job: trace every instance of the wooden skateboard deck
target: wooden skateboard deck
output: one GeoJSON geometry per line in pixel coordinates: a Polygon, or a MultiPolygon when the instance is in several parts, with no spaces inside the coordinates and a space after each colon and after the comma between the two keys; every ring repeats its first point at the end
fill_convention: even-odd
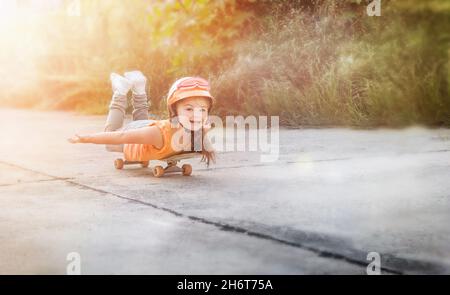
{"type": "MultiPolygon", "coordinates": [[[[157,160],[160,161],[164,161],[167,163],[167,167],[157,166],[152,167],[152,171],[155,177],[160,177],[165,174],[170,173],[182,173],[182,175],[189,176],[192,172],[192,166],[189,164],[183,164],[182,167],[177,166],[177,163],[182,160],[187,159],[193,158],[201,156],[201,153],[197,152],[188,152],[186,153],[178,154],[170,157],[157,160]]],[[[140,164],[141,166],[145,168],[149,166],[149,161],[127,161],[120,158],[115,160],[114,164],[116,169],[122,169],[126,165],[140,164]]]]}

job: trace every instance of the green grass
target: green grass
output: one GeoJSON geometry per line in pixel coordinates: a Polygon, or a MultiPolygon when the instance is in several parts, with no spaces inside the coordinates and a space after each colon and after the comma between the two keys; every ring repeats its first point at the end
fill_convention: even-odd
{"type": "Polygon", "coordinates": [[[448,15],[435,13],[426,17],[419,15],[399,15],[396,10],[387,12],[383,18],[367,18],[361,20],[362,32],[349,33],[342,18],[329,16],[312,22],[305,13],[294,12],[282,21],[274,23],[269,18],[267,30],[249,40],[245,40],[235,48],[236,59],[234,65],[216,77],[216,90],[229,104],[224,103],[221,110],[223,114],[231,110],[236,113],[278,115],[282,124],[291,126],[315,125],[389,126],[398,127],[416,124],[435,126],[450,126],[449,67],[448,52],[449,48],[448,35],[450,28],[448,15]]]}
{"type": "MultiPolygon", "coordinates": [[[[151,37],[154,32],[151,22],[137,17],[146,13],[136,2],[127,14],[113,13],[122,10],[124,4],[108,4],[107,10],[97,11],[105,2],[98,2],[91,12],[93,23],[92,30],[73,28],[87,28],[84,22],[90,15],[59,23],[57,34],[47,41],[47,54],[37,60],[29,78],[15,79],[22,81],[22,85],[0,85],[4,90],[0,98],[0,104],[31,108],[73,110],[88,114],[105,114],[111,97],[109,73],[139,69],[150,79],[148,92],[152,106],[151,112],[166,117],[164,98],[172,82],[183,75],[200,75],[211,80],[213,94],[219,102],[212,112],[221,116],[232,115],[275,115],[280,117],[280,124],[287,126],[326,126],[399,127],[417,124],[429,126],[450,126],[450,0],[419,2],[401,0],[395,1],[383,1],[382,17],[369,17],[365,15],[365,1],[327,1],[299,1],[294,4],[267,0],[257,2],[260,15],[253,19],[245,33],[238,36],[232,29],[214,29],[214,41],[209,40],[210,35],[203,36],[203,28],[208,28],[209,20],[199,23],[204,27],[187,26],[185,21],[179,21],[180,28],[195,35],[180,43],[154,44],[151,37]],[[232,40],[220,38],[230,34],[232,40]],[[209,39],[201,47],[203,38],[209,39]],[[196,40],[193,47],[189,40],[196,40]]],[[[36,31],[41,32],[45,28],[33,23],[36,31]]],[[[178,27],[169,27],[172,35],[178,27]]],[[[246,14],[254,4],[247,4],[246,14]]],[[[167,4],[170,11],[178,9],[167,4]]],[[[204,6],[198,13],[204,14],[204,6]]],[[[183,19],[189,19],[189,15],[183,15],[183,19]]],[[[176,34],[181,38],[187,34],[176,34]]]]}

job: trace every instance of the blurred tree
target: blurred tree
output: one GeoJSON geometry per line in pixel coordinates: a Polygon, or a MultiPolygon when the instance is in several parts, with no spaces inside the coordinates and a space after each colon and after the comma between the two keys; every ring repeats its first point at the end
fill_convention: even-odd
{"type": "MultiPolygon", "coordinates": [[[[213,71],[218,71],[223,64],[224,60],[230,57],[233,42],[243,37],[244,28],[251,22],[254,16],[252,12],[237,9],[238,3],[234,0],[225,0],[217,1],[201,0],[197,1],[189,0],[165,1],[158,0],[150,2],[149,11],[149,19],[151,26],[151,44],[163,50],[170,55],[171,65],[167,74],[175,76],[213,71]]],[[[249,3],[254,1],[248,0],[249,3]]]]}

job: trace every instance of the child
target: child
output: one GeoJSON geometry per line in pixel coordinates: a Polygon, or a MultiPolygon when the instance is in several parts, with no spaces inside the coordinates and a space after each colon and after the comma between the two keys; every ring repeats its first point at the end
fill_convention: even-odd
{"type": "Polygon", "coordinates": [[[185,77],[178,80],[171,86],[167,98],[167,107],[171,118],[164,120],[148,120],[148,104],[145,90],[146,78],[140,71],[126,72],[123,77],[113,72],[110,77],[112,84],[113,92],[105,127],[104,132],[82,136],[77,134],[68,140],[72,143],[83,143],[106,144],[107,151],[116,151],[123,152],[125,160],[132,161],[145,161],[162,159],[188,151],[201,151],[203,160],[208,167],[211,160],[215,163],[215,154],[206,136],[211,127],[208,123],[208,115],[215,101],[214,97],[210,93],[210,87],[207,80],[197,77],[185,77]],[[133,121],[122,128],[127,106],[127,93],[132,89],[133,121]],[[180,145],[176,138],[185,139],[180,145]]]}

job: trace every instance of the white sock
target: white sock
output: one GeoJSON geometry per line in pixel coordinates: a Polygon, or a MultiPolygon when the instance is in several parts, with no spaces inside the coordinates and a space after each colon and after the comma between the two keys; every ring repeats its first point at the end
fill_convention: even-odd
{"type": "Polygon", "coordinates": [[[132,82],[130,81],[126,78],[119,75],[115,73],[111,73],[110,78],[112,85],[113,91],[118,93],[121,95],[127,95],[128,91],[130,90],[132,86],[132,82]]]}
{"type": "Polygon", "coordinates": [[[131,71],[129,72],[125,72],[124,75],[132,84],[132,88],[133,94],[137,95],[141,95],[146,94],[146,82],[147,80],[145,76],[139,71],[131,71]]]}

